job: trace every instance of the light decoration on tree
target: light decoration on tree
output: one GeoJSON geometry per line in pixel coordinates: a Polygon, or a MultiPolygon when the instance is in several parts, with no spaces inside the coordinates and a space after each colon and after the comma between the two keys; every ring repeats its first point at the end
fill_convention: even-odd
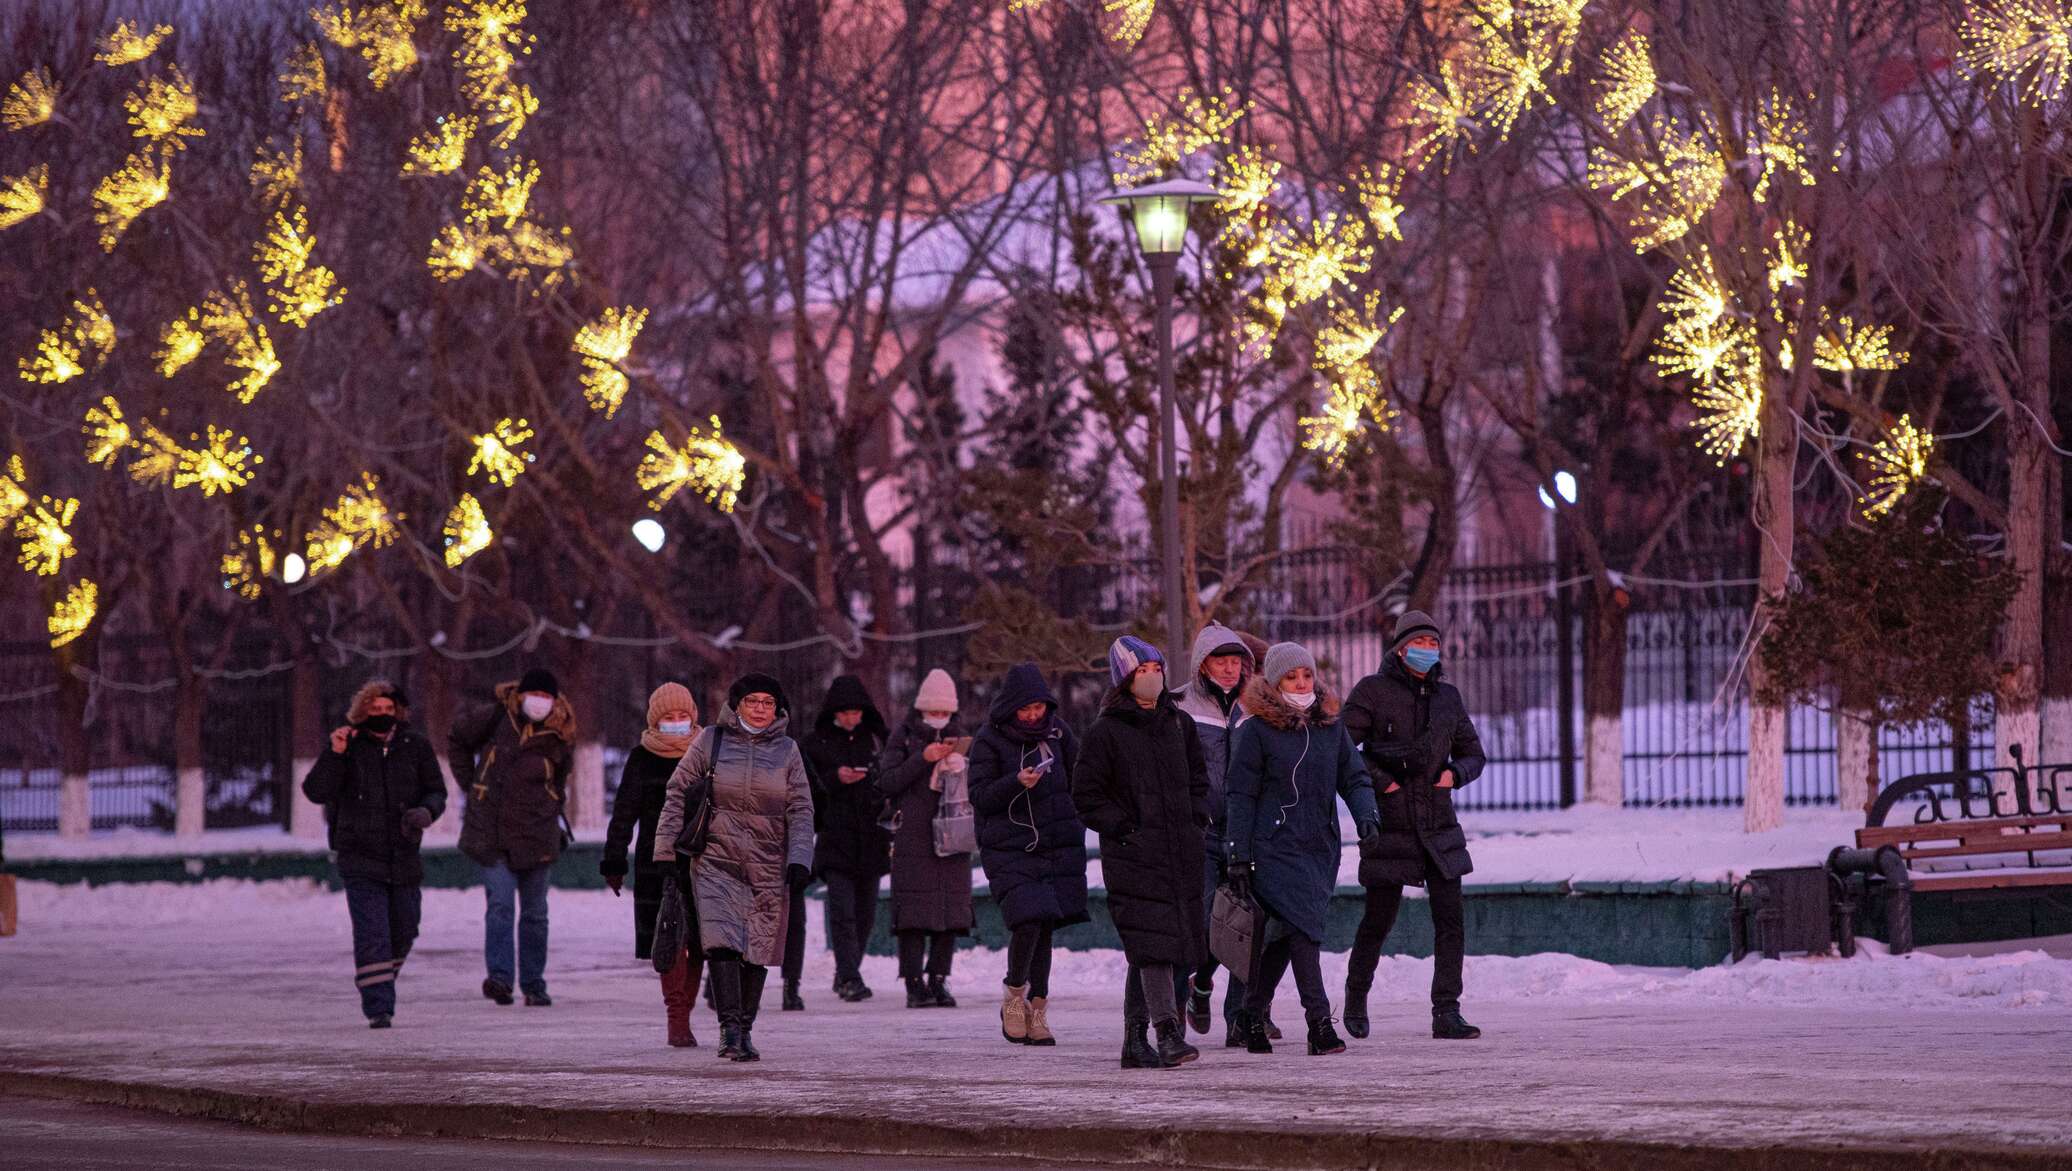
{"type": "Polygon", "coordinates": [[[308,229],[306,209],[298,204],[274,215],[267,236],[255,246],[254,259],[267,290],[270,308],[282,322],[298,328],[306,327],[316,315],[339,303],[347,291],[336,283],[336,273],[324,266],[310,263],[316,240],[308,229]]]}
{"type": "Polygon", "coordinates": [[[1788,221],[1773,236],[1773,244],[1766,257],[1768,285],[1774,294],[1786,288],[1795,287],[1810,275],[1807,259],[1811,251],[1810,234],[1796,223],[1788,221]]]}
{"type": "Polygon", "coordinates": [[[1766,202],[1774,180],[1781,175],[1797,179],[1804,186],[1816,186],[1817,180],[1810,166],[1810,150],[1805,144],[1807,129],[1805,121],[1786,97],[1773,88],[1758,113],[1755,139],[1751,146],[1752,155],[1760,161],[1761,170],[1751,197],[1757,202],[1766,202]]]}
{"type": "Polygon", "coordinates": [[[1278,189],[1281,163],[1266,157],[1259,146],[1245,146],[1227,153],[1217,162],[1212,183],[1219,193],[1214,205],[1227,219],[1220,237],[1228,242],[1242,241],[1254,235],[1257,225],[1271,210],[1271,198],[1278,189]]]}
{"type": "Polygon", "coordinates": [[[310,16],[324,37],[342,49],[356,50],[368,64],[370,83],[379,91],[393,78],[413,68],[419,60],[414,41],[414,25],[428,13],[423,0],[390,0],[358,7],[340,4],[311,9],[310,16]]]}
{"type": "Polygon", "coordinates": [[[277,91],[283,104],[294,105],[323,98],[328,90],[327,72],[321,48],[313,42],[305,42],[290,51],[283,68],[277,79],[277,91]]]}
{"type": "Polygon", "coordinates": [[[161,331],[161,347],[152,354],[157,368],[163,377],[170,378],[200,355],[207,339],[201,331],[199,310],[191,307],[184,317],[174,319],[166,324],[161,331]]]}
{"type": "Polygon", "coordinates": [[[1303,447],[1316,452],[1331,466],[1341,465],[1354,438],[1370,427],[1388,431],[1394,412],[1385,404],[1378,376],[1363,362],[1344,368],[1329,381],[1327,395],[1318,415],[1299,418],[1298,423],[1304,430],[1303,447]]]}
{"type": "Polygon", "coordinates": [[[1915,483],[1927,478],[1929,461],[1934,448],[1934,435],[1915,427],[1908,415],[1903,414],[1884,436],[1862,457],[1872,468],[1873,478],[1867,491],[1859,500],[1865,518],[1875,520],[1896,506],[1915,483]]]}
{"type": "Polygon", "coordinates": [[[207,424],[204,433],[189,437],[201,446],[181,449],[179,461],[171,480],[173,489],[200,487],[205,497],[229,493],[249,483],[254,473],[245,465],[263,463],[263,456],[256,454],[245,437],[207,424]]]}
{"type": "Polygon", "coordinates": [[[1284,284],[1284,296],[1291,307],[1322,299],[1339,285],[1349,285],[1353,276],[1369,271],[1374,248],[1365,242],[1367,227],[1363,220],[1349,218],[1341,222],[1334,212],[1312,222],[1307,236],[1297,232],[1275,246],[1274,257],[1284,284]]]}
{"type": "Polygon", "coordinates": [[[443,559],[448,568],[457,568],[467,560],[487,547],[491,543],[494,534],[481,504],[473,494],[463,494],[445,519],[443,527],[444,545],[443,559]]]}
{"type": "Polygon", "coordinates": [[[1515,43],[1493,25],[1484,26],[1482,67],[1487,71],[1488,80],[1482,89],[1486,123],[1501,139],[1507,139],[1519,120],[1539,103],[1552,100],[1547,91],[1547,78],[1560,70],[1560,47],[1549,34],[1528,34],[1515,43]]]}
{"type": "Polygon", "coordinates": [[[31,497],[27,489],[27,477],[22,458],[18,455],[12,455],[0,469],[0,525],[10,525],[27,510],[31,497]]]}
{"type": "Polygon", "coordinates": [[[124,100],[135,137],[153,142],[169,152],[184,151],[187,138],[206,136],[204,129],[192,123],[199,110],[194,88],[176,64],[164,75],[148,78],[124,100]]]}
{"type": "Polygon", "coordinates": [[[1441,61],[1437,78],[1414,77],[1411,81],[1407,95],[1411,113],[1410,122],[1419,132],[1409,146],[1409,154],[1420,169],[1436,159],[1443,159],[1449,168],[1455,145],[1465,144],[1472,153],[1477,147],[1472,133],[1480,127],[1475,114],[1487,90],[1473,75],[1465,76],[1452,60],[1441,61]]]}
{"type": "Polygon", "coordinates": [[[136,452],[129,465],[128,472],[133,480],[141,484],[162,486],[169,485],[182,460],[183,450],[174,438],[150,422],[144,420],[134,441],[136,452]]]}
{"type": "Polygon", "coordinates": [[[498,486],[509,487],[534,459],[533,453],[517,450],[536,434],[524,418],[514,419],[502,419],[489,431],[472,437],[474,452],[466,471],[469,476],[480,473],[498,486]]]}
{"type": "Polygon", "coordinates": [[[709,435],[694,424],[681,448],[673,447],[659,430],[651,433],[646,440],[647,450],[636,472],[636,482],[642,490],[657,493],[649,501],[650,508],[659,512],[677,492],[687,487],[723,513],[731,513],[745,484],[746,460],[738,448],[724,438],[720,419],[713,415],[709,435]]]}
{"type": "Polygon", "coordinates": [[[457,56],[463,71],[462,94],[480,114],[485,125],[495,129],[490,144],[499,149],[508,149],[540,105],[529,87],[511,77],[518,56],[530,54],[536,39],[520,29],[526,14],[526,5],[518,0],[474,0],[449,9],[444,20],[447,28],[462,34],[463,44],[457,56]]]}
{"type": "Polygon", "coordinates": [[[1404,311],[1400,306],[1383,321],[1379,320],[1380,292],[1369,292],[1361,307],[1341,306],[1335,311],[1329,324],[1319,331],[1315,341],[1315,365],[1331,372],[1348,370],[1365,362],[1404,311]]]}
{"type": "Polygon", "coordinates": [[[55,384],[66,382],[100,365],[114,348],[117,338],[115,328],[95,290],[89,288],[83,300],[74,300],[71,313],[58,327],[41,329],[34,354],[18,360],[21,379],[33,383],[55,384]]]}
{"type": "Polygon", "coordinates": [[[85,414],[83,429],[87,438],[86,459],[89,464],[111,469],[120,453],[132,443],[132,431],[116,398],[106,395],[99,405],[90,407],[85,414]]]}
{"type": "Polygon", "coordinates": [[[200,316],[201,332],[228,349],[224,360],[233,367],[247,372],[226,388],[243,404],[249,404],[281,368],[264,323],[254,311],[248,289],[243,281],[234,282],[229,292],[211,291],[205,299],[200,316]]]}
{"type": "Polygon", "coordinates": [[[1378,239],[1391,239],[1401,242],[1403,237],[1398,223],[1406,208],[1400,201],[1403,172],[1384,163],[1376,169],[1363,166],[1354,176],[1351,192],[1366,215],[1378,239]]]}
{"type": "Polygon", "coordinates": [[[151,56],[174,31],[171,26],[160,24],[147,34],[140,22],[123,21],[102,38],[100,50],[95,59],[112,68],[141,61],[151,56]]]}
{"type": "Polygon", "coordinates": [[[486,227],[493,221],[501,221],[501,227],[508,231],[524,218],[532,189],[541,174],[537,163],[515,159],[505,170],[499,171],[487,166],[482,167],[463,194],[462,205],[463,219],[468,224],[486,227]]]}
{"type": "Polygon", "coordinates": [[[444,226],[434,240],[427,263],[435,278],[441,281],[458,280],[482,263],[485,240],[482,235],[458,225],[449,224],[444,226]]]}
{"type": "Polygon", "coordinates": [[[2059,99],[2072,72],[2072,4],[2064,0],[1972,0],[1959,29],[1964,62],[1973,72],[1994,75],[2019,88],[2022,100],[2034,106],[2059,99]]]}
{"type": "Polygon", "coordinates": [[[435,119],[433,127],[413,138],[407,148],[405,161],[401,171],[402,177],[429,177],[450,174],[459,170],[464,163],[466,149],[478,123],[472,116],[446,115],[435,119]]]}
{"type": "Polygon", "coordinates": [[[1721,282],[1710,249],[1700,248],[1689,255],[1672,277],[1658,308],[1676,319],[1669,329],[1687,331],[1711,326],[1729,313],[1733,301],[1721,282]]]}
{"type": "Polygon", "coordinates": [[[1631,157],[1601,147],[1593,149],[1587,177],[1592,186],[1606,190],[1613,201],[1634,197],[1635,205],[1629,224],[1635,233],[1634,247],[1641,254],[1685,237],[1717,202],[1727,177],[1727,163],[1706,132],[1685,130],[1672,119],[1657,119],[1651,127],[1656,149],[1636,146],[1631,157]]]}
{"type": "Polygon", "coordinates": [[[1638,32],[1629,32],[1618,40],[1606,53],[1602,63],[1603,78],[1597,83],[1601,91],[1595,107],[1608,128],[1616,130],[1637,116],[1654,97],[1657,89],[1657,76],[1653,65],[1648,37],[1638,32]]]}
{"type": "Polygon", "coordinates": [[[275,575],[279,557],[276,542],[278,534],[269,534],[263,526],[256,525],[236,532],[234,545],[222,556],[221,567],[224,588],[233,592],[245,601],[256,601],[262,596],[264,580],[275,575]]]}
{"type": "Polygon", "coordinates": [[[400,513],[391,513],[379,494],[379,478],[370,472],[362,472],[360,482],[347,488],[334,505],[325,509],[318,525],[307,535],[305,561],[311,577],[335,568],[355,552],[363,548],[379,549],[394,542],[398,535],[397,523],[405,518],[400,513]]]}
{"type": "Polygon", "coordinates": [[[265,143],[258,147],[249,174],[249,180],[264,205],[275,208],[287,207],[297,198],[302,182],[303,149],[298,139],[287,150],[278,150],[265,143]]]}
{"type": "Polygon", "coordinates": [[[39,68],[29,71],[10,86],[0,101],[0,124],[10,131],[18,131],[47,122],[54,116],[59,90],[47,69],[39,68]]]}
{"type": "Polygon", "coordinates": [[[41,213],[46,208],[49,179],[48,164],[37,164],[23,175],[0,180],[0,230],[11,228],[41,213]]]}
{"type": "Polygon", "coordinates": [[[98,598],[98,587],[91,579],[82,579],[69,587],[65,595],[55,603],[46,623],[52,649],[61,648],[82,637],[91,626],[97,614],[98,598]]]}
{"type": "Polygon", "coordinates": [[[1908,353],[1891,349],[1892,326],[1886,325],[1858,325],[1850,316],[1844,315],[1830,324],[1823,311],[1822,330],[1814,339],[1814,365],[1820,369],[1841,373],[1896,370],[1909,359],[1908,353]]]}
{"type": "Polygon", "coordinates": [[[32,575],[53,576],[59,573],[64,561],[76,553],[76,545],[68,530],[80,507],[77,499],[58,499],[44,495],[37,504],[27,506],[15,520],[15,534],[20,542],[18,560],[21,567],[32,575]]]}
{"type": "Polygon", "coordinates": [[[112,252],[120,239],[134,221],[146,211],[165,201],[170,193],[168,164],[162,156],[156,160],[144,155],[131,155],[117,171],[101,180],[92,193],[96,221],[100,228],[100,243],[105,251],[112,252]]]}
{"type": "Polygon", "coordinates": [[[1104,0],[1104,11],[1116,17],[1115,25],[1111,35],[1113,40],[1127,48],[1134,48],[1146,33],[1156,8],[1156,0],[1104,0]]]}
{"type": "Polygon", "coordinates": [[[603,411],[609,420],[620,406],[629,387],[629,380],[623,369],[634,341],[644,325],[649,310],[629,308],[606,308],[599,320],[584,325],[575,334],[571,349],[580,356],[585,369],[581,377],[586,400],[592,408],[603,411]]]}
{"type": "Polygon", "coordinates": [[[1116,187],[1133,187],[1176,171],[1188,157],[1213,145],[1228,143],[1228,131],[1250,111],[1250,103],[1233,107],[1227,90],[1224,95],[1204,97],[1191,92],[1183,93],[1173,118],[1146,118],[1143,141],[1127,145],[1119,155],[1119,169],[1112,174],[1116,187]]]}

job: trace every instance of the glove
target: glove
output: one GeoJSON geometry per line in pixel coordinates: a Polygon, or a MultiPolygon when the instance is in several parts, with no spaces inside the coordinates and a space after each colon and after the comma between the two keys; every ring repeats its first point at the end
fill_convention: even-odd
{"type": "Polygon", "coordinates": [[[804,890],[811,880],[811,872],[809,868],[801,864],[793,863],[787,866],[786,875],[788,886],[795,892],[804,890]]]}
{"type": "Polygon", "coordinates": [[[1378,821],[1374,820],[1361,821],[1357,827],[1358,844],[1363,852],[1370,852],[1378,848],[1381,829],[1378,821]]]}
{"type": "Polygon", "coordinates": [[[413,807],[403,812],[402,823],[405,828],[422,832],[427,829],[434,819],[430,811],[422,807],[413,807]]]}
{"type": "Polygon", "coordinates": [[[1241,900],[1248,902],[1252,901],[1251,882],[1254,868],[1250,862],[1236,862],[1228,865],[1226,872],[1226,880],[1234,895],[1241,900]]]}

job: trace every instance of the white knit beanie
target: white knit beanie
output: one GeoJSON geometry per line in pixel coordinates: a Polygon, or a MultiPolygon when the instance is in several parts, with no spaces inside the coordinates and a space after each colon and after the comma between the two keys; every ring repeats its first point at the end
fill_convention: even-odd
{"type": "Polygon", "coordinates": [[[952,712],[959,710],[959,705],[955,683],[946,671],[938,668],[930,671],[923,681],[914,703],[914,710],[952,712]]]}

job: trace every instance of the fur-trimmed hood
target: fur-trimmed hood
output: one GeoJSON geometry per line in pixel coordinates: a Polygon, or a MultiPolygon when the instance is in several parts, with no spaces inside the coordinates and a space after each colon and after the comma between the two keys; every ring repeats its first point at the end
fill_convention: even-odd
{"type": "Polygon", "coordinates": [[[368,718],[368,709],[374,699],[381,698],[399,699],[397,703],[399,722],[408,719],[408,705],[400,700],[401,690],[390,680],[383,678],[370,678],[361,685],[352,696],[346,716],[346,724],[358,725],[368,718]]]}
{"type": "Polygon", "coordinates": [[[1318,679],[1316,686],[1317,702],[1305,712],[1288,704],[1277,686],[1261,676],[1255,676],[1245,687],[1240,703],[1247,714],[1265,721],[1270,726],[1283,730],[1298,729],[1306,720],[1319,728],[1336,724],[1342,706],[1340,698],[1318,679]]]}
{"type": "MultiPolygon", "coordinates": [[[[575,739],[575,715],[565,695],[556,695],[552,712],[537,726],[540,732],[553,735],[572,745],[575,739]]],[[[496,685],[494,694],[498,702],[523,726],[526,722],[516,680],[496,685]]]]}

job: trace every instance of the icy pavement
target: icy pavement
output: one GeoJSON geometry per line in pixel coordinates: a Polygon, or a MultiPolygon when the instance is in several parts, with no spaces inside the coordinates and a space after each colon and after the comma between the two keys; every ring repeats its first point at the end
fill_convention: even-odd
{"type": "MultiPolygon", "coordinates": [[[[799,1117],[798,1132],[826,1145],[869,1133],[872,1120],[976,1129],[1101,1127],[1569,1141],[1595,1139],[1662,1144],[2006,1148],[2071,1155],[2072,962],[2029,952],[1973,958],[1924,956],[1749,963],[1694,972],[1616,968],[1563,956],[1469,958],[1467,1012],[1487,1033],[1479,1043],[1441,1044],[1424,1033],[1429,960],[1387,959],[1375,990],[1376,1035],[1339,1058],[1306,1057],[1297,1032],[1270,1058],[1221,1049],[1220,1021],[1200,1064],[1172,1072],[1118,1071],[1120,957],[1112,952],[1060,953],[1052,984],[1056,1050],[1012,1048],[997,1033],[999,953],[961,951],[952,987],[964,1004],[958,1011],[904,1010],[889,959],[866,961],[876,1000],[844,1006],[826,991],[832,972],[812,915],[804,1014],[776,1012],[774,979],[757,1032],[760,1066],[723,1065],[711,1056],[717,1028],[702,1005],[693,1018],[704,1048],[664,1048],[656,978],[631,956],[631,901],[600,892],[554,892],[552,1009],[498,1008],[479,998],[479,893],[427,891],[425,930],[402,982],[397,1029],[366,1030],[350,985],[349,935],[342,898],[305,883],[85,887],[23,884],[21,935],[0,942],[0,1085],[9,1071],[408,1109],[460,1103],[799,1117]]],[[[1288,987],[1275,1013],[1285,1026],[1301,1019],[1288,987]]],[[[1344,956],[1326,956],[1327,977],[1336,996],[1344,956]]]]}

